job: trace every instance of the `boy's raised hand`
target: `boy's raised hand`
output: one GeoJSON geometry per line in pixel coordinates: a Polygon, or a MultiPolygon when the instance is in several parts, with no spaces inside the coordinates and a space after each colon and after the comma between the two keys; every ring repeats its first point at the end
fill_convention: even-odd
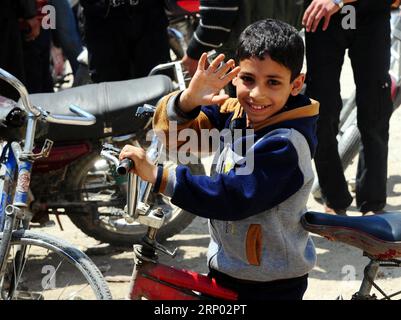
{"type": "Polygon", "coordinates": [[[198,67],[187,89],[182,92],[179,103],[182,111],[189,112],[201,105],[220,104],[230,97],[226,94],[221,94],[220,91],[239,73],[240,69],[239,66],[235,67],[235,62],[231,59],[226,63],[221,65],[225,57],[223,54],[218,55],[210,64],[207,68],[206,66],[207,58],[207,54],[203,53],[199,60],[198,67]]]}

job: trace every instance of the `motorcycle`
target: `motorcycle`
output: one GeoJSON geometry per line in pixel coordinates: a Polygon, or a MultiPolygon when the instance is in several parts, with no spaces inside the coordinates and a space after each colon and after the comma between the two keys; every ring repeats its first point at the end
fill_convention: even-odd
{"type": "Polygon", "coordinates": [[[182,1],[170,0],[165,0],[166,15],[167,15],[169,22],[168,32],[169,42],[172,53],[171,55],[173,60],[178,60],[182,59],[187,49],[190,40],[199,22],[199,0],[186,0],[182,1]]]}
{"type": "MultiPolygon", "coordinates": [[[[39,128],[42,133],[46,132],[45,137],[53,141],[53,146],[48,157],[39,160],[34,163],[31,180],[31,199],[30,208],[33,215],[33,222],[45,222],[50,214],[66,214],[76,226],[88,235],[102,242],[125,246],[131,245],[139,240],[146,230],[142,225],[127,223],[123,217],[126,200],[126,191],[127,181],[115,174],[115,164],[100,157],[100,152],[104,143],[110,143],[119,147],[129,144],[141,145],[146,148],[150,143],[146,138],[147,133],[151,128],[151,114],[146,112],[146,104],[155,105],[161,97],[185,85],[180,62],[173,62],[156,67],[152,72],[173,67],[177,80],[173,81],[165,75],[154,75],[133,80],[92,84],[63,90],[55,93],[37,94],[29,95],[33,104],[57,114],[70,115],[67,106],[74,104],[96,116],[96,124],[89,127],[70,128],[60,124],[51,124],[39,128]],[[133,117],[138,110],[142,110],[142,117],[133,117]]],[[[191,223],[194,217],[192,214],[172,205],[167,197],[150,193],[149,198],[151,203],[158,206],[162,205],[170,212],[159,234],[160,241],[178,233],[191,223]]],[[[190,167],[193,174],[205,174],[203,166],[200,161],[190,167]]],[[[39,134],[36,138],[36,148],[34,152],[39,152],[45,143],[39,134]]],[[[168,161],[167,165],[176,165],[168,161]]]]}

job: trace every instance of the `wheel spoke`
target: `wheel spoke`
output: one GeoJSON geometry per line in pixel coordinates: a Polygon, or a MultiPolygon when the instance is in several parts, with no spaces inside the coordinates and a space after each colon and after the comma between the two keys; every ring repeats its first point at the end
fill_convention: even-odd
{"type": "Polygon", "coordinates": [[[67,298],[67,300],[70,300],[72,296],[73,297],[75,295],[76,295],[84,289],[88,287],[89,285],[90,284],[85,284],[83,287],[76,291],[70,294],[67,298]]]}
{"type": "Polygon", "coordinates": [[[43,289],[46,290],[49,288],[51,282],[55,276],[60,267],[63,263],[63,261],[60,261],[60,262],[56,269],[49,280],[48,279],[47,284],[45,288],[43,289]]]}
{"type": "Polygon", "coordinates": [[[57,300],[61,300],[59,299],[61,298],[63,294],[66,290],[70,284],[70,283],[69,281],[58,297],[57,300]]]}
{"type": "Polygon", "coordinates": [[[46,234],[29,230],[18,230],[13,235],[12,243],[7,260],[7,268],[5,276],[0,281],[2,284],[1,297],[6,300],[13,299],[31,300],[42,299],[92,299],[94,298],[111,299],[111,294],[107,284],[94,263],[80,250],[68,243],[46,234]],[[57,276],[60,278],[56,287],[55,282],[57,276]],[[47,275],[45,277],[41,276],[44,271],[47,275]],[[42,266],[48,266],[45,270],[42,266]]]}

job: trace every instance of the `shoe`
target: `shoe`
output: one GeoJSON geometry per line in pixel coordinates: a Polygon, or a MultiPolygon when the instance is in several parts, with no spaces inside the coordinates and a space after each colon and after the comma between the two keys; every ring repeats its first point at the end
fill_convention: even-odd
{"type": "Polygon", "coordinates": [[[362,216],[380,215],[381,214],[386,213],[386,211],[382,210],[377,210],[379,211],[374,211],[362,212],[362,216]]]}
{"type": "Polygon", "coordinates": [[[336,215],[347,216],[346,211],[348,210],[344,209],[337,209],[331,208],[327,206],[324,206],[324,209],[325,213],[332,214],[336,215]]]}
{"type": "Polygon", "coordinates": [[[367,211],[369,212],[362,212],[362,216],[371,216],[376,214],[372,211],[367,211]]]}

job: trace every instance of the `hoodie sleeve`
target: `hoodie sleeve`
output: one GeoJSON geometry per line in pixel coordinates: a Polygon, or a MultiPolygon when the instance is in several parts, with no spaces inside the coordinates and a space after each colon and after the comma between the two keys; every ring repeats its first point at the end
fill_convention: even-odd
{"type": "Polygon", "coordinates": [[[311,158],[309,148],[305,139],[299,132],[289,129],[277,129],[266,136],[247,152],[244,163],[238,167],[235,167],[227,173],[218,174],[212,177],[191,175],[189,169],[183,166],[172,169],[163,169],[159,170],[157,189],[161,192],[172,197],[172,203],[199,216],[213,219],[234,221],[243,219],[274,207],[288,198],[300,189],[306,181],[310,180],[313,175],[311,168],[311,158]],[[239,174],[239,168],[244,168],[251,163],[254,169],[249,173],[243,175],[239,174]]]}

